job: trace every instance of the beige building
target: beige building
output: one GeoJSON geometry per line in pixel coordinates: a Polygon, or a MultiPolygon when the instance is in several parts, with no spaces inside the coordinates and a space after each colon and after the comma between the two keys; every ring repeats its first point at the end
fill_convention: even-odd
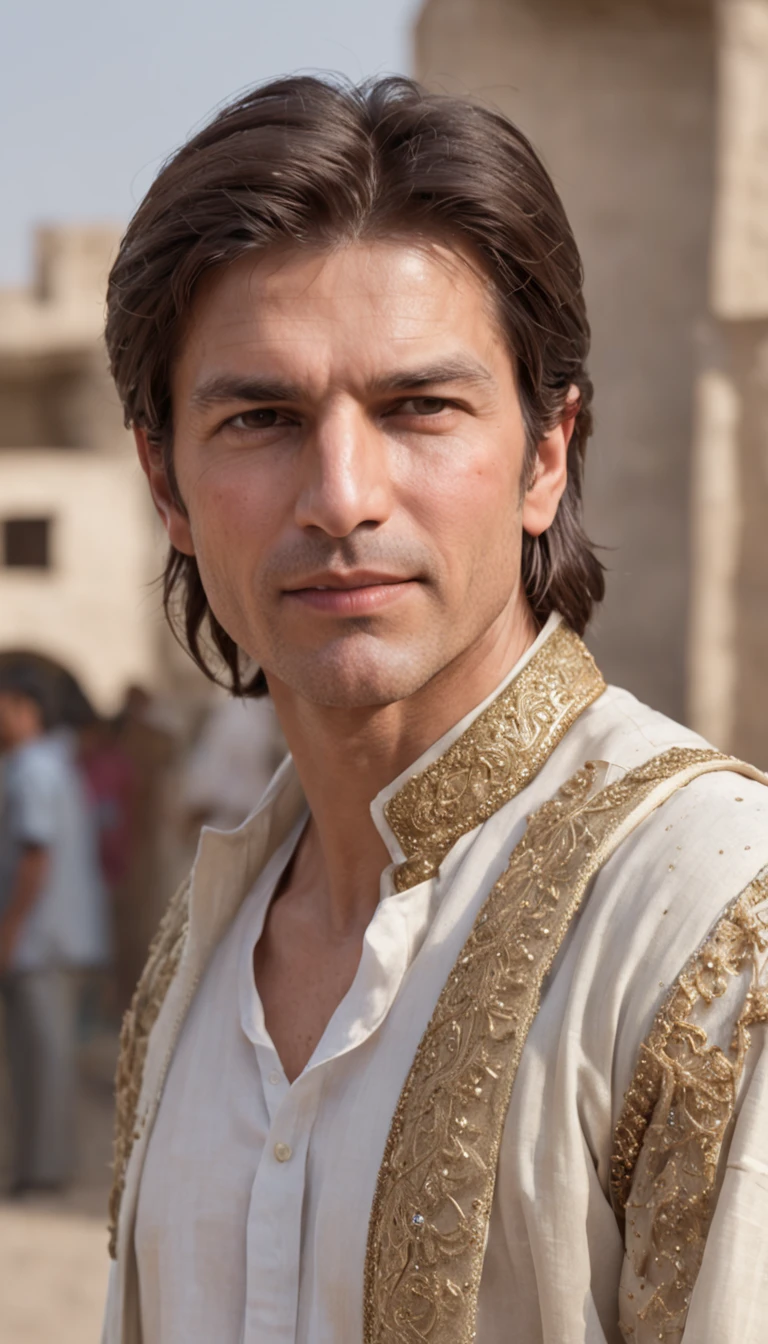
{"type": "Polygon", "coordinates": [[[170,636],[163,617],[158,577],[162,571],[165,545],[108,370],[103,337],[104,301],[108,268],[119,239],[118,229],[55,227],[37,232],[33,286],[18,292],[0,292],[0,658],[17,653],[34,654],[53,664],[54,685],[60,669],[74,677],[96,710],[110,716],[122,707],[128,688],[139,687],[149,696],[131,696],[132,712],[124,720],[118,741],[133,773],[130,852],[126,868],[112,892],[111,909],[115,947],[116,1007],[126,1007],[164,904],[187,867],[194,838],[186,833],[179,797],[185,744],[211,694],[210,686],[170,636]]]}
{"type": "Polygon", "coordinates": [[[139,684],[156,693],[200,684],[164,631],[156,579],[162,568],[163,541],[108,372],[102,336],[106,274],[120,235],[116,228],[42,228],[36,236],[34,283],[30,289],[0,292],[0,654],[21,650],[46,656],[74,675],[99,711],[116,711],[129,684],[139,684]]]}
{"type": "Polygon", "coordinates": [[[416,73],[433,87],[474,95],[501,108],[527,131],[547,162],[568,210],[583,252],[594,337],[592,371],[596,386],[597,427],[588,466],[587,519],[592,537],[607,547],[608,597],[591,641],[607,674],[662,710],[691,722],[715,742],[768,766],[768,0],[474,0],[426,0],[416,27],[416,73]]]}

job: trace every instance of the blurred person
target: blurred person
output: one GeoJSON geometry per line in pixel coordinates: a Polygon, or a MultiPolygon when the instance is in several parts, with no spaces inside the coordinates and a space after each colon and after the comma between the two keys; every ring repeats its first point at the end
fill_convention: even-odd
{"type": "Polygon", "coordinates": [[[95,716],[80,727],[78,742],[78,760],[86,785],[86,792],[94,817],[98,838],[101,869],[107,889],[113,893],[125,877],[129,867],[133,841],[133,817],[136,789],[136,771],[133,763],[119,740],[117,727],[114,723],[95,716]]]}
{"type": "Polygon", "coordinates": [[[134,764],[119,739],[117,724],[112,720],[101,719],[95,713],[79,727],[77,761],[85,786],[85,792],[97,835],[100,869],[109,904],[110,924],[115,933],[109,974],[90,985],[91,995],[84,995],[81,1007],[81,1024],[85,1029],[120,1019],[130,999],[129,981],[146,949],[126,964],[125,891],[136,846],[137,774],[134,764]]]}
{"type": "Polygon", "coordinates": [[[195,660],[212,675],[211,645],[236,696],[270,694],[291,753],[249,821],[234,832],[204,831],[192,872],[170,905],[125,1024],[119,1068],[111,1278],[105,1344],[417,1344],[616,1344],[619,1339],[759,1344],[768,1310],[767,1122],[768,795],[765,778],[603,680],[581,639],[605,581],[581,520],[581,488],[592,401],[580,255],[552,181],[525,136],[501,115],[397,79],[352,86],[298,76],[258,88],[223,110],[165,165],[127,231],[109,281],[107,339],[116,383],[169,541],[165,604],[195,660]]]}
{"type": "Polygon", "coordinates": [[[52,680],[51,691],[52,715],[56,733],[62,737],[68,737],[76,751],[81,732],[97,720],[96,712],[89,698],[75,676],[65,669],[54,665],[49,674],[52,680]]]}
{"type": "Polygon", "coordinates": [[[178,756],[178,745],[174,733],[158,711],[153,696],[142,686],[135,684],[128,687],[114,724],[115,745],[123,756],[131,775],[130,841],[123,850],[124,866],[114,889],[115,947],[115,972],[117,1003],[121,1014],[128,1006],[152,937],[168,897],[163,891],[165,833],[170,829],[169,791],[172,786],[172,772],[178,756]]]}
{"type": "Polygon", "coordinates": [[[202,824],[230,830],[240,825],[260,800],[281,758],[285,754],[272,704],[266,699],[246,701],[230,697],[212,706],[183,766],[181,785],[182,804],[190,831],[197,834],[202,824]]]}
{"type": "Polygon", "coordinates": [[[76,1046],[79,972],[103,964],[107,954],[107,931],[103,890],[98,869],[95,836],[69,744],[49,731],[45,686],[34,668],[17,665],[0,668],[0,748],[5,752],[3,804],[0,816],[0,994],[4,1008],[8,1060],[16,1130],[12,1187],[14,1195],[65,1186],[72,1179],[75,1165],[76,1046]]]}

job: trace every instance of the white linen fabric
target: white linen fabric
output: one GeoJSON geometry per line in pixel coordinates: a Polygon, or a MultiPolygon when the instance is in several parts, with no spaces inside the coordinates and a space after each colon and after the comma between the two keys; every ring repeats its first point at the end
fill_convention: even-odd
{"type": "MultiPolygon", "coordinates": [[[[357,975],[302,1075],[289,1086],[267,1032],[250,966],[272,894],[306,821],[306,806],[290,760],[279,772],[257,813],[236,832],[204,832],[193,875],[187,948],[150,1039],[139,1111],[146,1120],[128,1166],[104,1335],[105,1344],[355,1344],[363,1338],[362,1294],[368,1220],[381,1157],[398,1096],[441,989],[493,883],[505,868],[531,814],[588,760],[600,762],[599,779],[604,784],[672,746],[703,746],[699,738],[611,687],[578,720],[531,783],[495,815],[456,843],[433,878],[398,894],[389,867],[381,877],[381,899],[367,932],[357,975]]],[[[726,907],[768,862],[768,793],[762,784],[725,772],[702,776],[644,819],[598,874],[544,984],[541,1007],[525,1044],[505,1128],[479,1302],[477,1344],[617,1344],[623,1240],[607,1194],[612,1138],[640,1045],[669,986],[726,907]]],[[[723,1183],[684,1338],[695,1344],[759,1344],[768,1312],[768,1174],[765,1027],[755,1026],[723,1183]]],[[[376,798],[371,811],[395,864],[404,859],[382,810],[406,779],[445,752],[491,696],[376,798]]],[[[715,1011],[723,1035],[740,1006],[726,997],[715,1011]]],[[[552,631],[554,620],[505,682],[513,678],[552,631]]]]}

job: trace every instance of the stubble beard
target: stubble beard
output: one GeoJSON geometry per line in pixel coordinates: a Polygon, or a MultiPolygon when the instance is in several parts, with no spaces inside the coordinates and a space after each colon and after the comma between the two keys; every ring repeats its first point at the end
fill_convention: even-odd
{"type": "Polygon", "coordinates": [[[385,635],[376,633],[376,621],[362,618],[348,623],[352,627],[323,647],[299,651],[285,641],[274,640],[267,656],[259,660],[268,680],[276,678],[303,699],[318,706],[342,710],[377,709],[405,700],[418,693],[447,663],[445,649],[441,650],[439,638],[408,635],[387,639],[385,635]]]}

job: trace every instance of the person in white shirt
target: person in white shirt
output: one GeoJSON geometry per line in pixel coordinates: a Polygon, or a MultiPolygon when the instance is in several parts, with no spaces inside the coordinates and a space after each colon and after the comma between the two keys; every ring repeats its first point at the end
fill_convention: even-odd
{"type": "Polygon", "coordinates": [[[46,687],[32,666],[12,663],[0,669],[0,749],[3,753],[3,796],[0,811],[0,999],[4,1012],[15,1134],[12,1162],[12,1193],[17,1196],[67,1185],[74,1175],[76,1159],[76,1043],[78,980],[84,969],[103,966],[109,956],[106,899],[98,864],[97,838],[68,740],[48,730],[46,687]]]}
{"type": "Polygon", "coordinates": [[[116,1158],[105,1344],[613,1344],[621,1339],[758,1344],[768,1307],[767,1053],[768,803],[765,777],[605,683],[580,638],[603,591],[603,572],[582,529],[579,503],[592,400],[579,253],[553,185],[526,138],[501,116],[395,78],[356,88],[312,77],[261,86],[222,111],[164,167],[127,231],[109,281],[107,335],[113,373],[169,543],[166,607],[204,670],[225,670],[234,695],[270,694],[291,753],[248,820],[231,832],[204,828],[192,873],[170,904],[125,1023],[117,1084],[116,1158]]]}

